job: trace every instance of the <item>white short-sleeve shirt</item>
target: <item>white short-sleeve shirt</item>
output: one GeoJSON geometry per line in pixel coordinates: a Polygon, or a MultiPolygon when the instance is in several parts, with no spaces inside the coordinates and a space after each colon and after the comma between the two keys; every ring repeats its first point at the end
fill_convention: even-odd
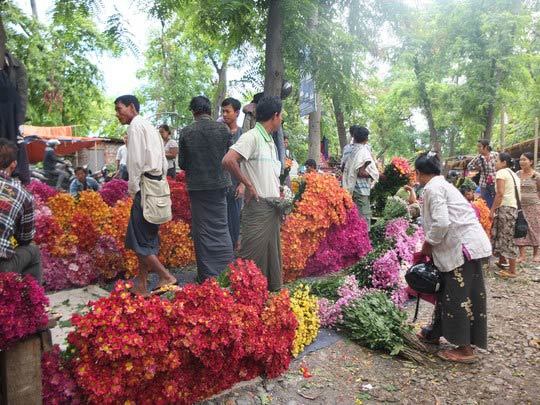
{"type": "Polygon", "coordinates": [[[277,150],[271,135],[268,142],[256,127],[243,134],[231,148],[237,152],[245,159],[241,164],[241,168],[244,175],[248,178],[255,188],[260,198],[275,198],[280,196],[279,187],[280,186],[279,179],[281,164],[278,158],[277,150]]]}
{"type": "Polygon", "coordinates": [[[122,145],[117,151],[116,160],[120,162],[118,163],[121,165],[127,165],[127,149],[126,145],[122,145]]]}

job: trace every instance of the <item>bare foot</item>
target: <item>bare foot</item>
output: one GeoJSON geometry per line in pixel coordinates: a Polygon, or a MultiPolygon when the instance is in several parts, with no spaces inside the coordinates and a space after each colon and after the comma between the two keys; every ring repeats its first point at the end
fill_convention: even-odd
{"type": "Polygon", "coordinates": [[[141,280],[140,281],[139,276],[136,276],[131,279],[127,281],[134,285],[130,288],[130,292],[131,292],[137,295],[144,296],[148,296],[149,294],[147,290],[147,280],[141,280]]]}
{"type": "Polygon", "coordinates": [[[533,256],[533,262],[536,263],[540,263],[540,256],[533,256]]]}
{"type": "Polygon", "coordinates": [[[161,287],[168,285],[173,285],[177,284],[177,280],[173,275],[169,274],[168,276],[164,278],[160,278],[160,279],[155,289],[159,289],[161,287]]]}
{"type": "Polygon", "coordinates": [[[525,256],[521,256],[515,261],[518,263],[522,263],[526,261],[526,257],[525,256]]]}

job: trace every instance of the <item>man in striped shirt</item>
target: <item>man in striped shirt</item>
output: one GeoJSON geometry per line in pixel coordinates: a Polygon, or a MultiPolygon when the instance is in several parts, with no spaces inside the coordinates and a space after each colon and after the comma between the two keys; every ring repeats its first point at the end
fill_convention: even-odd
{"type": "Polygon", "coordinates": [[[17,165],[17,148],[15,144],[4,139],[0,139],[0,272],[14,272],[25,275],[30,274],[41,282],[41,265],[39,248],[32,242],[35,234],[34,215],[34,203],[32,195],[23,188],[20,182],[11,177],[17,165]]]}

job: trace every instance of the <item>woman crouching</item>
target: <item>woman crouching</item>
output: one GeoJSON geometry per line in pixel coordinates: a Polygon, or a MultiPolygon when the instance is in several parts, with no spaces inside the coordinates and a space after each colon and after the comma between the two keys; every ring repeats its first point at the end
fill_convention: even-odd
{"type": "Polygon", "coordinates": [[[416,175],[419,183],[425,186],[422,211],[425,240],[422,250],[423,254],[432,258],[441,275],[442,287],[437,296],[437,301],[431,327],[421,330],[419,337],[431,343],[438,344],[441,336],[458,348],[439,351],[438,356],[445,360],[466,363],[470,363],[476,360],[472,345],[482,348],[487,348],[487,328],[486,295],[481,260],[491,256],[491,243],[482,228],[472,207],[459,191],[441,176],[441,167],[439,159],[433,152],[421,155],[415,162],[416,175]]]}

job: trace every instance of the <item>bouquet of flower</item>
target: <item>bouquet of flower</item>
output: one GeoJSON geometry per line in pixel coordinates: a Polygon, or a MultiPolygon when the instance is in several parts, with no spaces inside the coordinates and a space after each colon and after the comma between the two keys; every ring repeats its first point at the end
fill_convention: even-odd
{"type": "Polygon", "coordinates": [[[41,202],[46,203],[49,198],[54,196],[59,193],[56,189],[38,180],[32,179],[30,183],[26,188],[29,192],[33,194],[35,198],[41,202]]]}
{"type": "Polygon", "coordinates": [[[73,373],[69,365],[62,357],[58,345],[55,345],[52,350],[43,353],[41,365],[42,374],[43,405],[54,405],[67,404],[78,405],[83,403],[79,389],[73,377],[73,373]]]}
{"type": "Polygon", "coordinates": [[[327,234],[325,239],[321,242],[317,251],[308,259],[304,274],[308,276],[316,276],[330,273],[338,271],[351,265],[364,256],[372,249],[367,227],[365,220],[359,216],[357,209],[354,207],[347,212],[347,220],[341,225],[333,224],[327,234]]]}
{"type": "Polygon", "coordinates": [[[298,324],[293,312],[287,290],[268,296],[266,279],[252,262],[238,261],[230,266],[228,277],[229,289],[221,288],[215,279],[209,279],[200,285],[192,284],[177,292],[170,301],[156,297],[144,298],[128,293],[129,284],[119,281],[110,296],[92,303],[90,312],[85,315],[74,315],[72,319],[75,331],[69,334],[68,340],[75,350],[70,366],[73,370],[75,379],[89,403],[122,403],[129,401],[142,403],[150,397],[154,403],[192,404],[228,388],[238,381],[247,380],[263,373],[272,379],[287,369],[291,359],[291,350],[298,324]]]}
{"type": "Polygon", "coordinates": [[[48,321],[48,317],[46,313],[46,307],[49,302],[45,294],[43,289],[33,277],[28,275],[24,277],[15,273],[6,272],[8,273],[0,273],[0,350],[5,350],[13,343],[35,332],[46,325],[48,321]]]}
{"type": "Polygon", "coordinates": [[[306,285],[299,285],[292,294],[290,299],[292,310],[298,322],[298,326],[296,330],[292,350],[292,354],[295,358],[299,353],[303,351],[305,347],[316,339],[318,332],[320,323],[318,313],[318,302],[315,296],[310,294],[310,288],[306,285]]]}
{"type": "Polygon", "coordinates": [[[283,254],[284,276],[285,280],[293,280],[299,277],[306,266],[307,259],[317,251],[320,243],[324,238],[332,225],[342,225],[347,219],[347,213],[354,206],[349,194],[342,188],[334,177],[330,175],[309,174],[305,176],[305,188],[300,200],[296,202],[292,213],[288,215],[283,225],[281,234],[283,254]]]}
{"type": "Polygon", "coordinates": [[[114,206],[117,202],[117,201],[122,200],[128,197],[127,181],[119,179],[113,179],[102,186],[99,192],[104,202],[110,206],[114,206]]]}
{"type": "Polygon", "coordinates": [[[371,191],[371,197],[374,202],[375,208],[375,212],[377,215],[381,213],[386,203],[387,198],[395,195],[400,188],[409,182],[409,177],[412,172],[412,169],[408,161],[403,158],[397,157],[393,157],[390,164],[386,165],[384,171],[381,175],[379,180],[371,191]]]}

